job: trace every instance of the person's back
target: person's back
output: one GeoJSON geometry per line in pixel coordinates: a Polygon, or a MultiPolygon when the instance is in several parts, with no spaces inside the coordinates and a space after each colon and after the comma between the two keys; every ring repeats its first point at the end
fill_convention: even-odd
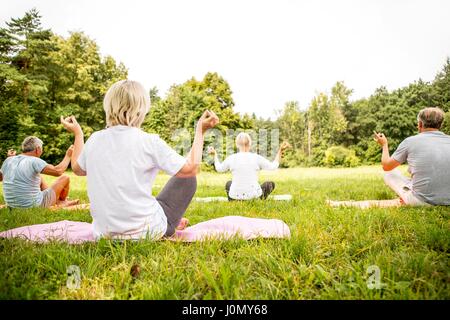
{"type": "Polygon", "coordinates": [[[381,161],[384,172],[384,181],[400,198],[402,203],[406,205],[418,206],[431,205],[450,205],[450,137],[440,131],[444,118],[444,114],[443,110],[437,107],[429,107],[419,111],[417,118],[417,127],[419,134],[405,139],[400,144],[391,157],[389,153],[388,141],[384,134],[375,132],[374,140],[382,147],[382,152],[381,161]],[[410,165],[408,170],[411,174],[412,178],[405,177],[396,167],[406,162],[410,165]]]}
{"type": "Polygon", "coordinates": [[[5,201],[8,207],[19,208],[28,208],[41,205],[43,197],[40,186],[41,180],[40,173],[47,164],[44,160],[36,157],[24,155],[16,155],[18,156],[9,157],[5,160],[1,168],[1,171],[3,175],[3,192],[5,201]]]}
{"type": "Polygon", "coordinates": [[[450,136],[438,131],[426,131],[405,139],[400,145],[397,150],[391,157],[401,163],[407,161],[409,166],[408,170],[412,176],[412,192],[418,198],[427,203],[435,205],[450,205],[450,136]]]}
{"type": "Polygon", "coordinates": [[[258,170],[274,170],[278,168],[281,157],[282,151],[288,147],[288,143],[283,143],[279,149],[275,158],[272,162],[261,156],[255,153],[250,152],[252,140],[249,134],[242,132],[236,136],[236,145],[239,150],[239,152],[228,157],[221,163],[216,152],[212,146],[208,152],[214,154],[214,163],[215,169],[219,172],[224,172],[230,170],[232,173],[232,181],[228,181],[225,186],[225,189],[229,200],[248,200],[256,198],[266,199],[275,187],[275,183],[271,181],[266,181],[260,186],[258,182],[258,170]]]}
{"type": "Polygon", "coordinates": [[[229,162],[229,169],[232,174],[232,183],[230,189],[230,194],[231,198],[238,199],[242,198],[244,199],[248,197],[251,198],[260,197],[262,193],[258,180],[258,171],[262,169],[276,169],[278,166],[271,163],[259,155],[249,152],[240,152],[230,156],[227,161],[229,162]]]}
{"type": "Polygon", "coordinates": [[[89,138],[79,159],[80,166],[87,172],[88,194],[91,204],[91,214],[93,218],[93,225],[96,236],[107,235],[112,236],[119,235],[124,236],[128,235],[133,238],[140,237],[146,226],[151,225],[153,234],[148,236],[159,238],[166,230],[167,220],[158,203],[152,195],[152,185],[160,167],[172,175],[176,173],[184,163],[184,158],[179,157],[175,152],[171,152],[165,143],[156,135],[146,134],[140,128],[118,125],[95,133],[89,138]]]}
{"type": "Polygon", "coordinates": [[[145,238],[156,239],[173,236],[177,228],[185,228],[188,220],[183,217],[197,189],[196,176],[200,167],[205,133],[220,121],[213,111],[206,110],[197,122],[192,148],[186,158],[178,154],[156,135],[145,133],[140,128],[150,108],[150,96],[140,83],[130,80],[120,80],[112,85],[105,94],[103,104],[108,128],[92,134],[84,145],[83,131],[74,116],[61,117],[61,122],[68,131],[74,133],[75,139],[71,163],[73,172],[79,176],[87,176],[88,194],[91,204],[90,208],[93,219],[93,231],[95,238],[107,237],[114,238],[140,239],[145,238]],[[152,194],[152,186],[159,169],[172,176],[155,198],[152,194]]]}

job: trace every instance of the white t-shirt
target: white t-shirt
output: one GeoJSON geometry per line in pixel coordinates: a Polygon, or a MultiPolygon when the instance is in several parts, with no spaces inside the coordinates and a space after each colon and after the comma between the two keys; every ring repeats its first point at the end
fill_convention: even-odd
{"type": "Polygon", "coordinates": [[[260,185],[258,182],[258,176],[257,172],[260,170],[276,170],[279,166],[278,160],[271,162],[258,154],[247,152],[240,152],[227,157],[221,164],[216,153],[214,165],[218,172],[224,172],[230,170],[232,173],[232,182],[229,193],[230,198],[240,200],[247,200],[260,197],[262,194],[262,190],[260,185]]]}
{"type": "Polygon", "coordinates": [[[174,175],[184,166],[186,159],[178,154],[156,135],[146,133],[138,128],[118,125],[93,133],[87,141],[78,161],[79,166],[87,173],[87,188],[95,238],[106,237],[125,239],[135,239],[147,237],[157,240],[165,234],[167,227],[167,219],[162,208],[152,195],[152,186],[159,169],[163,170],[170,175],[174,175]]]}

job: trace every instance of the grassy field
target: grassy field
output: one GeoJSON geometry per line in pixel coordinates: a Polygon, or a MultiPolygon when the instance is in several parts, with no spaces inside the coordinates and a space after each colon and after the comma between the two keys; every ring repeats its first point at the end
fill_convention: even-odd
{"type": "MultiPolygon", "coordinates": [[[[145,242],[129,242],[117,243],[104,240],[94,244],[70,245],[61,243],[35,244],[16,239],[0,239],[0,299],[450,299],[449,245],[450,241],[449,207],[421,208],[358,209],[354,208],[330,208],[325,203],[326,199],[340,200],[389,199],[396,196],[384,186],[379,167],[362,167],[353,169],[299,168],[261,174],[260,180],[269,179],[276,182],[275,194],[293,194],[293,201],[287,202],[268,201],[200,203],[192,203],[186,214],[192,224],[218,217],[229,215],[282,219],[290,226],[292,239],[273,239],[216,241],[203,243],[145,242]],[[81,287],[76,290],[68,289],[66,269],[70,265],[78,265],[81,271],[81,287]],[[380,288],[370,289],[367,284],[368,272],[374,266],[380,270],[380,288]],[[131,277],[130,270],[134,264],[139,264],[141,271],[137,277],[131,277]]],[[[32,224],[63,220],[92,221],[88,211],[69,212],[38,209],[8,211],[4,208],[0,213],[0,230],[32,224]]],[[[230,175],[203,172],[199,177],[197,196],[224,196],[224,185],[230,175]]],[[[72,176],[72,197],[87,202],[86,179],[72,176]]],[[[161,174],[156,180],[155,194],[161,189],[168,177],[161,174]]]]}

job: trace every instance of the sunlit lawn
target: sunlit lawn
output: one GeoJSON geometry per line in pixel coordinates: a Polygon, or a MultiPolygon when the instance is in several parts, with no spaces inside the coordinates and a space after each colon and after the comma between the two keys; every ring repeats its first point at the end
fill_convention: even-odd
{"type": "MultiPolygon", "coordinates": [[[[200,243],[148,242],[130,242],[116,243],[105,240],[81,245],[69,245],[61,243],[37,244],[19,240],[0,240],[0,298],[7,299],[275,299],[450,299],[449,245],[450,241],[449,207],[423,208],[398,208],[380,209],[330,208],[325,204],[326,199],[342,200],[385,199],[394,198],[394,194],[384,186],[380,168],[375,166],[350,169],[302,168],[286,169],[260,174],[261,181],[268,179],[276,182],[275,194],[293,194],[293,201],[273,201],[192,203],[186,214],[192,224],[218,217],[229,215],[282,219],[289,225],[292,235],[291,239],[274,239],[217,241],[200,243]],[[81,268],[81,289],[68,290],[66,269],[71,264],[81,268]],[[369,289],[367,283],[369,266],[380,269],[380,289],[369,289]],[[137,263],[142,270],[137,278],[130,276],[130,268],[137,263]]],[[[75,212],[37,209],[10,211],[4,208],[0,213],[0,230],[32,224],[65,220],[91,221],[88,210],[75,212]]],[[[231,175],[202,172],[198,179],[197,197],[224,196],[224,185],[231,175]]],[[[87,202],[86,179],[71,175],[71,197],[87,202]]],[[[159,174],[153,191],[156,195],[169,177],[159,174]]]]}

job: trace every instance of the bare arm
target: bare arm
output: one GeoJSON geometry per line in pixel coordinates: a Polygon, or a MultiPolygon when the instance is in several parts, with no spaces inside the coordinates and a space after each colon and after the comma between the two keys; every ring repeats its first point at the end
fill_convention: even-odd
{"type": "Polygon", "coordinates": [[[382,146],[382,154],[381,161],[382,167],[384,171],[390,171],[394,169],[400,165],[402,163],[400,163],[391,157],[390,158],[387,138],[382,133],[378,133],[374,132],[375,135],[374,140],[379,144],[382,146]]]}
{"type": "Polygon", "coordinates": [[[40,172],[47,175],[56,176],[60,176],[66,171],[69,164],[71,160],[72,150],[73,152],[73,146],[70,146],[68,150],[67,149],[66,154],[64,158],[59,164],[55,166],[51,165],[48,165],[40,172]]]}
{"type": "Polygon", "coordinates": [[[84,147],[84,135],[81,128],[73,115],[64,119],[61,115],[61,122],[67,130],[73,133],[75,137],[74,140],[74,145],[73,150],[70,161],[72,170],[76,175],[81,176],[86,176],[86,171],[82,170],[77,161],[84,147]]]}
{"type": "Polygon", "coordinates": [[[214,147],[210,146],[208,149],[208,153],[214,156],[214,166],[216,171],[219,172],[224,172],[228,170],[229,170],[229,166],[227,163],[226,159],[221,163],[219,159],[218,155],[214,147]]]}
{"type": "Polygon", "coordinates": [[[218,157],[217,153],[215,153],[214,156],[214,165],[217,172],[225,172],[229,170],[230,169],[229,166],[227,159],[226,159],[221,163],[218,157]]]}
{"type": "Polygon", "coordinates": [[[199,168],[202,158],[203,145],[204,141],[204,136],[202,132],[201,133],[201,128],[197,127],[194,138],[193,144],[191,149],[187,157],[186,163],[175,176],[180,177],[190,177],[195,176],[198,172],[199,168]]]}
{"type": "Polygon", "coordinates": [[[180,170],[176,175],[178,177],[191,177],[197,175],[202,159],[204,139],[204,135],[207,130],[214,127],[219,121],[217,116],[214,112],[206,110],[203,114],[199,120],[196,129],[193,144],[191,149],[187,157],[187,162],[180,170]]]}

